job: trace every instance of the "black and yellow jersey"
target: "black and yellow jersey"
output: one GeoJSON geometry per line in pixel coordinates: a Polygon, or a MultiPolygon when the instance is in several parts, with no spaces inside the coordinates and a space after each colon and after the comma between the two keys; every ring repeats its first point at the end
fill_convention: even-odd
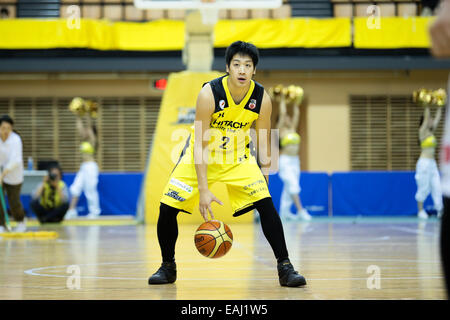
{"type": "MultiPolygon", "coordinates": [[[[267,184],[252,149],[250,130],[254,121],[258,119],[264,94],[264,88],[255,81],[251,81],[249,90],[244,98],[239,104],[235,104],[227,86],[227,75],[209,82],[214,96],[215,108],[211,118],[208,132],[203,132],[203,139],[209,142],[207,173],[208,185],[218,182],[223,182],[226,186],[234,217],[254,209],[254,202],[270,197],[267,184]]],[[[194,135],[194,125],[179,160],[172,172],[161,199],[161,203],[191,214],[198,203],[199,196],[197,175],[193,157],[194,135]]]]}
{"type": "MultiPolygon", "coordinates": [[[[209,164],[217,163],[221,164],[239,163],[249,158],[250,154],[253,149],[250,134],[250,130],[254,121],[258,119],[264,95],[264,87],[255,81],[251,80],[248,92],[239,104],[235,103],[228,88],[227,81],[228,75],[209,81],[214,98],[215,104],[215,108],[211,118],[208,132],[204,132],[203,136],[205,140],[209,140],[209,164]]],[[[193,148],[194,140],[194,127],[192,127],[191,135],[183,153],[189,153],[190,157],[193,157],[193,153],[189,149],[193,148]]]]}

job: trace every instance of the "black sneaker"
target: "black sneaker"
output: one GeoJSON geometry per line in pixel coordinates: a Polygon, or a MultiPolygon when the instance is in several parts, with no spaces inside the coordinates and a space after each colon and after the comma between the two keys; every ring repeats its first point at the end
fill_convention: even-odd
{"type": "Polygon", "coordinates": [[[292,265],[289,260],[285,260],[277,264],[280,285],[282,286],[295,287],[306,285],[306,281],[304,277],[300,275],[297,271],[295,271],[292,265]]]}
{"type": "Polygon", "coordinates": [[[172,283],[176,281],[176,266],[175,262],[163,262],[160,268],[149,278],[148,283],[149,284],[165,284],[172,283]]]}

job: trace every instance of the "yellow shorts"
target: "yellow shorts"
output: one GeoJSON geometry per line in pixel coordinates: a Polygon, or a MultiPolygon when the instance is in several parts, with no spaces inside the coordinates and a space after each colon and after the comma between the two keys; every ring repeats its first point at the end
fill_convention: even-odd
{"type": "MultiPolygon", "coordinates": [[[[271,196],[270,195],[266,180],[254,157],[250,155],[250,158],[242,162],[233,164],[209,164],[207,170],[208,185],[218,182],[222,182],[226,185],[233,212],[233,216],[239,216],[254,209],[254,202],[271,196]]],[[[195,165],[179,162],[174,169],[164,190],[161,202],[172,207],[176,208],[188,213],[192,213],[195,205],[198,204],[199,197],[198,184],[195,165]]]]}

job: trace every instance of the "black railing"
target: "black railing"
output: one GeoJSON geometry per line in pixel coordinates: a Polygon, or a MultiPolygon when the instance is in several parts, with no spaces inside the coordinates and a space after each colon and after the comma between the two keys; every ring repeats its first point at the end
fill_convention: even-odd
{"type": "Polygon", "coordinates": [[[60,10],[60,0],[18,0],[16,8],[16,17],[21,18],[58,18],[60,15],[59,8],[60,10]]]}

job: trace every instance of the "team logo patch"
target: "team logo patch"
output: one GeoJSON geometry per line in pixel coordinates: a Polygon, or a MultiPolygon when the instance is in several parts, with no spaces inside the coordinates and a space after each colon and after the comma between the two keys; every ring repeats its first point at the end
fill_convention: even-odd
{"type": "Polygon", "coordinates": [[[256,106],[256,101],[255,99],[251,99],[249,104],[249,108],[252,109],[254,109],[256,106]]]}
{"type": "Polygon", "coordinates": [[[183,201],[187,200],[186,199],[178,195],[180,194],[176,191],[171,189],[168,189],[170,190],[166,193],[164,194],[175,199],[182,202],[183,201]]]}
{"type": "Polygon", "coordinates": [[[170,183],[171,184],[189,193],[192,193],[193,189],[194,188],[174,178],[171,178],[170,183]]]}
{"type": "Polygon", "coordinates": [[[219,107],[223,110],[225,106],[225,101],[224,100],[220,100],[219,103],[219,107]]]}

